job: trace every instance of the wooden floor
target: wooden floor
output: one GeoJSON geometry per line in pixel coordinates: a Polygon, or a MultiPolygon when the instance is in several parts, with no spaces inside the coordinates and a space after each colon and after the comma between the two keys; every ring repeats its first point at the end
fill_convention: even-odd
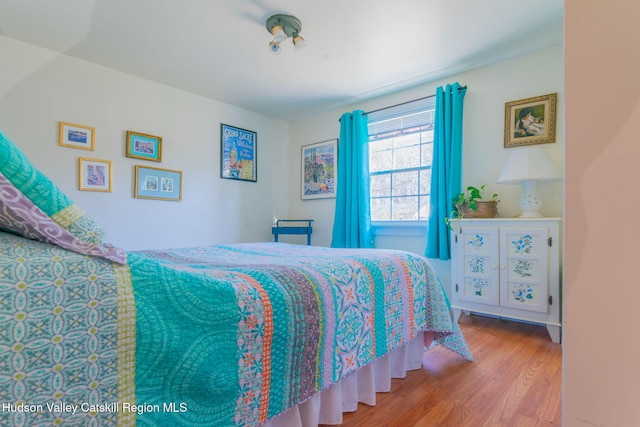
{"type": "Polygon", "coordinates": [[[378,393],[376,407],[360,404],[357,412],[346,414],[342,427],[402,427],[418,426],[439,427],[513,427],[562,426],[562,394],[561,345],[552,343],[545,327],[513,322],[473,315],[467,316],[463,314],[460,319],[460,326],[474,357],[474,362],[467,362],[457,355],[439,346],[425,353],[422,370],[409,372],[405,379],[394,379],[392,383],[392,393],[378,393]]]}

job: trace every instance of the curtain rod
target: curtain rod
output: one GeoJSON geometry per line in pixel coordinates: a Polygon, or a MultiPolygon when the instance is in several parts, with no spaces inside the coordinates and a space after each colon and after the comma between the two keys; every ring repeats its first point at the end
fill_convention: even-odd
{"type": "Polygon", "coordinates": [[[419,98],[412,100],[403,102],[393,105],[373,110],[365,112],[365,114],[368,114],[381,111],[392,108],[400,106],[414,102],[424,100],[435,97],[436,95],[434,94],[432,95],[427,96],[420,98],[419,98]]]}
{"type": "MultiPolygon", "coordinates": [[[[434,94],[432,95],[431,95],[416,99],[400,103],[386,107],[381,108],[365,112],[365,114],[368,114],[388,109],[404,105],[410,103],[435,97],[436,95],[434,94]]],[[[458,90],[462,90],[467,88],[466,84],[465,86],[460,86],[459,85],[458,90]]]]}

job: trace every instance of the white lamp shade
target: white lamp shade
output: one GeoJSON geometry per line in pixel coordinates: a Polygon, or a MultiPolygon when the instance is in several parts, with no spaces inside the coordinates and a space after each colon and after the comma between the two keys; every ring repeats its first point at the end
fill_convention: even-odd
{"type": "Polygon", "coordinates": [[[562,176],[561,172],[552,159],[548,150],[544,147],[535,146],[512,149],[509,157],[501,173],[496,182],[502,184],[516,184],[531,180],[544,181],[552,181],[559,180],[562,176]]]}
{"type": "Polygon", "coordinates": [[[542,200],[537,190],[537,185],[538,181],[552,181],[559,180],[562,176],[560,171],[552,159],[549,153],[545,147],[536,146],[513,149],[496,183],[505,184],[523,184],[523,191],[519,203],[520,207],[522,211],[520,217],[529,218],[541,217],[542,200]]]}

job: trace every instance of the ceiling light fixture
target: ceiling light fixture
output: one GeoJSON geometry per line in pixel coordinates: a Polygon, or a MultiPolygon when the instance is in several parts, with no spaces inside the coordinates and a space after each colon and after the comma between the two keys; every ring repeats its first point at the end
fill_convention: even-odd
{"type": "Polygon", "coordinates": [[[299,19],[291,15],[277,14],[268,18],[266,22],[266,28],[273,37],[272,41],[269,44],[269,48],[273,54],[279,54],[281,50],[281,43],[286,40],[287,37],[291,37],[295,50],[300,50],[306,46],[304,39],[300,34],[301,30],[301,23],[299,19]]]}

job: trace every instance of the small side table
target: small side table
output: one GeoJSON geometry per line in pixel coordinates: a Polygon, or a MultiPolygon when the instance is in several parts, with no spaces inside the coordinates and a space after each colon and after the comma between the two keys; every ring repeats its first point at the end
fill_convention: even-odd
{"type": "Polygon", "coordinates": [[[272,227],[272,233],[274,237],[274,242],[278,242],[279,235],[283,234],[290,235],[307,235],[307,245],[311,245],[311,240],[312,228],[311,223],[315,220],[277,220],[275,226],[272,227]],[[298,223],[296,224],[290,224],[292,223],[298,223]]]}

